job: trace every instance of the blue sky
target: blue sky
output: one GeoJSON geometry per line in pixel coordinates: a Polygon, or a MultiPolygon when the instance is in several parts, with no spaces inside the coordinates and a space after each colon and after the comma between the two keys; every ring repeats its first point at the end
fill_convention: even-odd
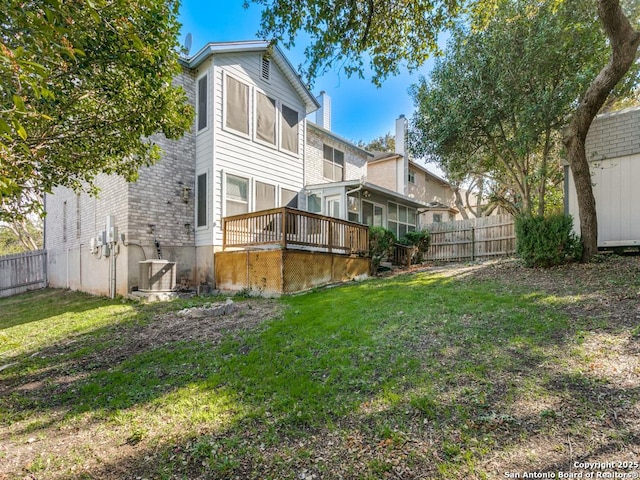
{"type": "MultiPolygon", "coordinates": [[[[407,91],[410,85],[416,82],[420,74],[427,75],[431,64],[427,63],[419,72],[410,75],[406,73],[388,79],[381,88],[375,87],[369,79],[347,78],[345,74],[334,69],[315,81],[313,93],[317,94],[322,90],[326,91],[332,99],[332,131],[352,141],[364,140],[365,142],[388,132],[394,132],[395,119],[401,114],[410,117],[413,111],[413,103],[407,91]]],[[[207,43],[213,41],[253,40],[257,38],[256,33],[260,27],[260,7],[252,3],[248,9],[243,8],[243,0],[228,0],[217,2],[209,0],[182,0],[179,19],[182,24],[182,43],[187,33],[191,33],[193,37],[191,54],[195,53],[207,43]]],[[[304,62],[304,45],[300,40],[294,49],[284,52],[295,68],[304,62]]]]}

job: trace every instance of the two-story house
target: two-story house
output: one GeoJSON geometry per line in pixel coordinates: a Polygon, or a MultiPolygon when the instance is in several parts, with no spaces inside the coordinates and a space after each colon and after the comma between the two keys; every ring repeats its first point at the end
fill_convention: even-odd
{"type": "MultiPolygon", "coordinates": [[[[250,270],[232,262],[215,266],[225,245],[231,251],[268,242],[283,249],[288,240],[310,250],[363,254],[361,227],[338,223],[328,230],[320,220],[297,219],[291,222],[281,213],[269,217],[238,220],[240,227],[223,227],[225,218],[287,206],[355,223],[389,228],[399,237],[433,219],[439,210],[450,215],[445,182],[411,161],[405,153],[406,121],[403,116],[397,120],[396,153],[382,155],[369,152],[331,130],[331,99],[323,91],[316,100],[279,48],[262,41],[209,43],[195,55],[181,60],[183,73],[174,80],[184,88],[197,113],[193,127],[180,141],[170,141],[159,135],[150,139],[160,145],[165,154],[157,164],[140,170],[138,182],[128,183],[118,177],[102,175],[96,180],[101,194],[96,198],[61,188],[46,197],[45,246],[49,253],[49,284],[102,294],[124,294],[164,276],[162,259],[171,263],[175,279],[172,284],[196,285],[233,282],[240,270],[250,270]],[[230,228],[235,228],[235,239],[226,238],[230,228]],[[306,119],[315,112],[315,121],[306,119]]],[[[362,267],[343,266],[356,276],[362,267]]],[[[269,269],[265,264],[264,282],[268,281],[269,269]]]]}
{"type": "Polygon", "coordinates": [[[210,43],[193,56],[182,60],[183,72],[175,81],[183,86],[196,110],[194,129],[178,141],[168,141],[160,136],[149,139],[161,146],[165,153],[161,161],[150,167],[140,169],[138,182],[128,183],[118,177],[99,176],[97,184],[101,191],[97,198],[60,188],[46,197],[45,246],[49,253],[49,284],[56,287],[66,287],[102,294],[125,294],[140,284],[140,261],[161,258],[176,262],[178,282],[196,284],[213,282],[214,254],[222,245],[222,217],[284,205],[296,205],[304,184],[305,117],[318,108],[318,104],[280,49],[262,41],[227,43],[210,43]]]}

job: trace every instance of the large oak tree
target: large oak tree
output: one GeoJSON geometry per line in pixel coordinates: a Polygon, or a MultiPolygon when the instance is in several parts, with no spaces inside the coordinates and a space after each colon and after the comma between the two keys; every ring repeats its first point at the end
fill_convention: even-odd
{"type": "MultiPolygon", "coordinates": [[[[454,186],[464,179],[482,179],[482,186],[491,188],[488,194],[489,205],[496,204],[515,214],[544,215],[548,207],[557,208],[561,205],[561,131],[577,102],[577,92],[584,92],[606,59],[608,46],[593,14],[591,0],[531,2],[527,0],[509,0],[501,4],[481,28],[461,27],[453,31],[444,58],[437,61],[428,78],[422,77],[410,90],[417,108],[412,121],[412,152],[437,162],[454,186]]],[[[637,68],[634,73],[625,87],[637,82],[637,68]]],[[[617,94],[628,94],[621,88],[617,94]]]]}

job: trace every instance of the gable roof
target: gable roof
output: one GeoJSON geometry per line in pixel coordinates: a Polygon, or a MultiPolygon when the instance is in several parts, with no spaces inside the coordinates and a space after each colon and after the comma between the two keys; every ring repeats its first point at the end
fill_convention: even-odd
{"type": "Polygon", "coordinates": [[[193,56],[180,58],[180,63],[190,69],[194,69],[210,57],[216,54],[235,53],[265,52],[269,51],[270,57],[280,69],[304,102],[306,107],[306,115],[318,109],[320,105],[282,51],[277,45],[271,45],[269,41],[253,40],[251,41],[219,42],[211,42],[207,44],[195,54],[193,56]]]}
{"type": "Polygon", "coordinates": [[[318,132],[327,136],[338,142],[359,152],[366,156],[371,157],[375,155],[341,136],[336,134],[329,130],[324,128],[309,120],[307,120],[307,125],[318,132]]]}

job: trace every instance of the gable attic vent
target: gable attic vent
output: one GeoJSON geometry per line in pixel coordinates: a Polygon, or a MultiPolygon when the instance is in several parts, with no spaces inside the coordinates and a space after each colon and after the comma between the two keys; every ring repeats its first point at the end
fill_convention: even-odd
{"type": "Polygon", "coordinates": [[[270,65],[271,63],[269,59],[265,56],[262,57],[261,70],[261,75],[264,80],[269,81],[270,77],[270,65]]]}

